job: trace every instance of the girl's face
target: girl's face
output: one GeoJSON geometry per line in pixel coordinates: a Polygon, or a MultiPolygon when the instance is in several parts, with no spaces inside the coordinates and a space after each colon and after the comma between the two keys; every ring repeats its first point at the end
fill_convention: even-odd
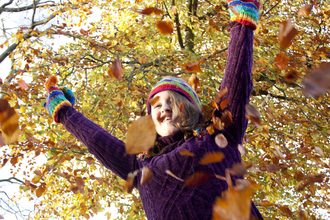
{"type": "Polygon", "coordinates": [[[155,125],[157,133],[161,136],[167,136],[179,130],[179,129],[172,124],[173,119],[171,103],[172,101],[168,91],[164,91],[157,93],[153,98],[158,100],[151,106],[151,113],[152,119],[155,125]]]}

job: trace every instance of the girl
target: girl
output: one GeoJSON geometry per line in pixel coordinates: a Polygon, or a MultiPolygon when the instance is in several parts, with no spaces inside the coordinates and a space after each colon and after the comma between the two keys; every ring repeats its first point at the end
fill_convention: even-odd
{"type": "MultiPolygon", "coordinates": [[[[147,103],[148,113],[152,117],[158,136],[155,145],[147,154],[138,157],[125,154],[125,144],[91,121],[78,112],[72,107],[74,103],[74,97],[71,91],[66,89],[62,91],[55,86],[57,77],[52,77],[44,84],[50,94],[47,100],[46,107],[57,123],[62,123],[69,132],[85,145],[92,154],[106,167],[123,179],[127,179],[129,173],[144,167],[149,167],[154,177],[141,188],[141,172],[134,180],[134,187],[138,189],[141,197],[147,218],[153,220],[174,219],[179,220],[212,219],[212,208],[216,200],[228,187],[227,182],[212,176],[205,184],[193,187],[184,187],[185,183],[169,175],[164,171],[169,170],[178,177],[185,180],[196,171],[206,171],[224,176],[226,168],[231,168],[233,164],[241,162],[241,157],[237,145],[242,143],[248,121],[245,117],[245,105],[249,103],[249,97],[253,88],[251,77],[253,58],[253,32],[256,28],[260,0],[250,0],[240,1],[228,0],[229,7],[231,8],[230,37],[227,66],[220,90],[229,89],[224,98],[230,100],[225,110],[231,111],[233,124],[221,131],[229,143],[226,148],[219,148],[214,138],[220,131],[216,131],[211,135],[205,132],[200,102],[194,90],[183,80],[172,77],[165,77],[152,89],[147,103]],[[221,162],[204,165],[199,163],[202,156],[209,152],[220,152],[225,156],[221,162]],[[194,153],[195,157],[183,156],[179,152],[183,150],[187,150],[194,153]],[[182,102],[184,106],[183,112],[178,111],[182,102]],[[192,135],[195,131],[196,136],[192,135]]],[[[251,218],[262,219],[261,215],[252,202],[251,209],[251,218]]],[[[214,115],[221,117],[222,111],[216,111],[214,115]]],[[[242,178],[234,175],[233,179],[242,178]]]]}

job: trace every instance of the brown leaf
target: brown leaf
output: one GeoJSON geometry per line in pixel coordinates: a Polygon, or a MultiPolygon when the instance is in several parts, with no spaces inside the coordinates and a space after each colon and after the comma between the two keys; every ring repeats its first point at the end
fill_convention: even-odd
{"type": "Polygon", "coordinates": [[[283,159],[285,159],[285,156],[276,145],[275,148],[275,149],[278,155],[283,159]]]}
{"type": "Polygon", "coordinates": [[[172,34],[174,29],[173,27],[173,23],[169,21],[157,21],[156,24],[156,26],[158,30],[161,34],[166,34],[164,35],[171,34],[172,34]]]}
{"type": "Polygon", "coordinates": [[[294,38],[298,33],[299,32],[295,29],[290,20],[286,20],[280,24],[279,37],[279,42],[281,46],[285,49],[289,47],[291,44],[291,43],[294,38]]]}
{"type": "Polygon", "coordinates": [[[179,151],[180,155],[185,156],[190,156],[194,157],[195,155],[191,152],[185,149],[179,151]]]}
{"type": "Polygon", "coordinates": [[[0,147],[7,145],[6,144],[2,136],[2,132],[0,130],[0,147]]]}
{"type": "Polygon", "coordinates": [[[308,4],[310,5],[306,5],[299,9],[298,11],[298,15],[305,17],[308,17],[310,14],[313,7],[313,5],[308,4]]]}
{"type": "Polygon", "coordinates": [[[201,86],[201,84],[198,78],[195,74],[192,74],[189,79],[188,82],[188,83],[196,92],[197,87],[200,86],[201,86]]]}
{"type": "Polygon", "coordinates": [[[204,154],[200,161],[199,163],[202,165],[207,165],[213,163],[217,163],[222,161],[224,157],[224,154],[221,152],[211,152],[204,154]]]}
{"type": "Polygon", "coordinates": [[[313,148],[317,151],[320,156],[323,156],[323,152],[321,148],[319,147],[318,147],[313,148]]]}
{"type": "Polygon", "coordinates": [[[242,155],[246,155],[247,154],[247,150],[242,144],[238,144],[238,149],[241,154],[242,155]]]}
{"type": "Polygon", "coordinates": [[[257,184],[254,180],[248,179],[248,180],[251,184],[251,186],[253,190],[257,190],[261,189],[261,186],[257,184]]]}
{"type": "Polygon", "coordinates": [[[139,63],[142,64],[146,63],[148,60],[148,58],[146,57],[142,57],[138,58],[139,63]]]}
{"type": "Polygon", "coordinates": [[[225,95],[228,93],[228,88],[227,87],[224,89],[219,91],[216,96],[215,98],[215,102],[217,103],[221,101],[221,100],[224,96],[225,95]]]}
{"type": "Polygon", "coordinates": [[[214,132],[214,125],[212,124],[210,124],[206,129],[210,135],[214,134],[215,130],[214,132]]]}
{"type": "Polygon", "coordinates": [[[144,116],[139,118],[139,119],[135,121],[128,127],[126,141],[125,147],[128,154],[135,154],[140,153],[144,151],[148,151],[150,149],[149,148],[153,147],[155,142],[157,133],[156,132],[155,126],[152,120],[151,116],[144,116]]]}
{"type": "Polygon", "coordinates": [[[80,33],[86,36],[90,35],[89,34],[88,31],[86,31],[82,29],[80,29],[80,33]]]}
{"type": "Polygon", "coordinates": [[[261,125],[260,113],[255,106],[248,104],[246,104],[245,107],[246,114],[245,115],[247,119],[251,119],[250,120],[255,126],[260,127],[261,125]]]}
{"type": "Polygon", "coordinates": [[[202,72],[202,71],[198,63],[196,62],[194,63],[187,63],[183,64],[183,66],[185,70],[186,73],[195,73],[202,72]]]}
{"type": "Polygon", "coordinates": [[[204,171],[196,171],[193,175],[189,176],[185,183],[185,187],[198,186],[205,184],[211,177],[212,175],[211,173],[204,171]]]}
{"type": "Polygon", "coordinates": [[[84,159],[88,165],[89,165],[93,164],[95,160],[94,159],[93,157],[88,157],[84,159]]]}
{"type": "Polygon", "coordinates": [[[295,174],[294,179],[298,181],[298,182],[304,179],[305,177],[305,176],[301,171],[297,171],[295,174]]]}
{"type": "Polygon", "coordinates": [[[149,100],[149,102],[151,106],[155,105],[160,98],[161,97],[157,96],[152,98],[149,100]]]}
{"type": "Polygon", "coordinates": [[[39,198],[43,193],[46,189],[46,186],[42,184],[43,185],[40,185],[36,191],[36,196],[39,198]]]}
{"type": "Polygon", "coordinates": [[[306,212],[305,212],[302,210],[300,210],[299,213],[299,219],[302,220],[307,220],[307,216],[306,212]]]}
{"type": "Polygon", "coordinates": [[[221,120],[224,125],[225,129],[226,128],[230,127],[233,121],[232,120],[232,115],[230,111],[226,110],[222,113],[221,118],[221,120]]]}
{"type": "Polygon", "coordinates": [[[273,206],[273,204],[266,200],[264,200],[260,202],[260,205],[264,207],[268,207],[273,206]]]}
{"type": "Polygon", "coordinates": [[[71,185],[70,188],[70,189],[74,194],[78,194],[79,187],[75,185],[71,185]]]}
{"type": "Polygon", "coordinates": [[[28,87],[24,80],[18,80],[17,83],[22,89],[26,90],[30,87],[28,87]]]}
{"type": "Polygon", "coordinates": [[[140,14],[147,15],[151,15],[149,14],[156,13],[154,14],[159,15],[163,14],[163,11],[154,7],[149,7],[151,8],[146,8],[142,10],[140,10],[136,11],[140,14]]]}
{"type": "Polygon", "coordinates": [[[286,68],[289,62],[289,60],[286,55],[285,53],[280,53],[276,56],[275,61],[274,63],[276,67],[280,70],[282,70],[286,68]]]}
{"type": "Polygon", "coordinates": [[[213,122],[214,127],[220,131],[224,129],[224,125],[221,120],[220,118],[213,116],[212,120],[213,122]]]}
{"type": "Polygon", "coordinates": [[[180,114],[181,116],[184,108],[184,107],[183,103],[181,101],[179,108],[180,114]]]}
{"type": "Polygon", "coordinates": [[[247,173],[247,169],[246,168],[243,164],[239,163],[235,163],[235,165],[234,163],[231,169],[231,174],[233,175],[237,175],[242,176],[246,174],[247,173]]]}
{"type": "Polygon", "coordinates": [[[151,171],[148,167],[147,168],[146,166],[142,168],[142,174],[141,179],[140,183],[141,181],[141,186],[144,186],[151,178],[152,180],[153,175],[151,171]]]}
{"type": "Polygon", "coordinates": [[[278,165],[274,164],[268,164],[270,165],[266,165],[266,167],[267,171],[272,172],[277,172],[281,170],[281,169],[278,165]]]}
{"type": "Polygon", "coordinates": [[[287,207],[289,206],[279,206],[278,208],[283,212],[290,217],[292,217],[292,213],[293,215],[292,211],[287,207]]]}
{"type": "Polygon", "coordinates": [[[249,182],[245,180],[238,183],[236,187],[233,188],[229,187],[228,190],[224,191],[222,197],[217,199],[213,207],[213,214],[214,220],[222,220],[226,219],[237,220],[249,220],[250,218],[251,203],[252,189],[249,182]]]}
{"type": "Polygon", "coordinates": [[[299,72],[293,69],[290,69],[286,74],[284,77],[284,80],[288,83],[294,82],[295,81],[299,78],[300,74],[299,72]]]}
{"type": "Polygon", "coordinates": [[[115,55],[117,56],[116,60],[112,62],[111,71],[111,72],[114,76],[116,79],[120,81],[122,79],[123,67],[121,60],[120,62],[119,54],[115,55]]]}
{"type": "Polygon", "coordinates": [[[123,189],[129,193],[133,193],[132,192],[134,188],[133,183],[135,176],[131,173],[129,173],[125,184],[123,188],[123,189]]]}
{"type": "Polygon", "coordinates": [[[221,6],[219,5],[218,4],[215,8],[215,10],[218,14],[220,11],[221,6]]]}
{"type": "Polygon", "coordinates": [[[83,187],[84,185],[84,180],[80,177],[75,177],[75,181],[78,187],[83,187]]]}
{"type": "Polygon", "coordinates": [[[229,102],[229,99],[226,99],[220,103],[220,107],[223,111],[224,110],[229,102]]]}
{"type": "Polygon", "coordinates": [[[225,148],[228,144],[228,142],[226,138],[223,134],[219,134],[215,137],[215,141],[217,145],[221,148],[225,148]]]}
{"type": "Polygon", "coordinates": [[[16,166],[15,165],[18,161],[18,157],[14,157],[10,159],[10,164],[11,162],[12,166],[16,166]]]}
{"type": "Polygon", "coordinates": [[[115,78],[115,77],[112,72],[111,70],[111,66],[109,69],[108,67],[107,73],[111,78],[115,78]]]}
{"type": "Polygon", "coordinates": [[[202,113],[206,121],[210,120],[212,117],[214,113],[215,108],[212,106],[212,102],[210,102],[207,104],[202,106],[202,113]]]}
{"type": "Polygon", "coordinates": [[[0,123],[2,123],[5,119],[9,118],[8,117],[10,106],[8,102],[8,100],[4,99],[0,99],[0,123]]]}
{"type": "Polygon", "coordinates": [[[170,170],[167,170],[164,172],[176,179],[182,182],[184,182],[184,180],[180,178],[173,174],[170,170]]]}

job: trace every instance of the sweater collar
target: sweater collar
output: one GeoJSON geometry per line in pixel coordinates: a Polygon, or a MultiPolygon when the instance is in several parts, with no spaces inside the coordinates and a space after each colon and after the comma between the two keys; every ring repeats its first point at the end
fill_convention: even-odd
{"type": "Polygon", "coordinates": [[[179,130],[180,131],[175,132],[172,134],[167,136],[159,137],[157,140],[158,143],[164,147],[165,147],[172,144],[182,140],[184,139],[184,134],[183,132],[179,130]]]}

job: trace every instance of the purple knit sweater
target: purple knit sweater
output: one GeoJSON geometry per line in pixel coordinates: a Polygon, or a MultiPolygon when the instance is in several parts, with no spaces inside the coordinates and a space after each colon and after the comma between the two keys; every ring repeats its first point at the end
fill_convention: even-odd
{"type": "MultiPolygon", "coordinates": [[[[167,169],[180,178],[185,180],[193,173],[201,170],[224,176],[226,168],[231,168],[233,164],[241,162],[241,156],[238,150],[238,144],[242,142],[248,121],[245,117],[244,105],[248,103],[253,86],[251,79],[251,74],[253,59],[253,30],[248,27],[235,22],[230,24],[231,28],[228,58],[225,75],[220,89],[229,88],[226,96],[230,101],[226,108],[232,113],[233,123],[230,127],[222,132],[228,140],[228,146],[222,149],[218,147],[214,140],[216,133],[212,135],[207,134],[201,138],[193,137],[184,142],[182,131],[177,132],[169,136],[158,138],[159,143],[164,146],[164,154],[138,162],[135,155],[126,155],[124,142],[112,136],[108,132],[85,117],[70,106],[63,106],[59,111],[58,116],[60,121],[66,128],[72,134],[87,147],[90,152],[106,167],[122,178],[126,180],[128,173],[147,165],[152,172],[154,177],[142,187],[140,186],[141,173],[135,178],[134,185],[139,191],[148,220],[188,220],[203,219],[208,220],[212,218],[212,207],[217,197],[228,188],[226,181],[220,180],[214,176],[203,185],[195,187],[184,187],[184,183],[165,173],[167,169]],[[222,151],[225,156],[223,162],[200,166],[199,161],[206,152],[222,151]],[[194,153],[196,157],[183,156],[178,152],[184,149],[194,153]]],[[[260,219],[263,219],[256,207],[252,202],[251,215],[260,219]]],[[[234,176],[234,179],[243,177],[234,176]]]]}

